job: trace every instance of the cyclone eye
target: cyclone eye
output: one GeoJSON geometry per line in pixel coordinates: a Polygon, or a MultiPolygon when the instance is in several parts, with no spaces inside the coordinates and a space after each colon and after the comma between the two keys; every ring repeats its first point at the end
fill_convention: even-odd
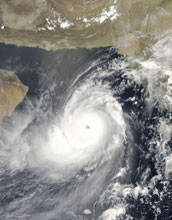
{"type": "Polygon", "coordinates": [[[88,125],[84,126],[87,128],[85,129],[90,129],[90,126],[88,125]]]}

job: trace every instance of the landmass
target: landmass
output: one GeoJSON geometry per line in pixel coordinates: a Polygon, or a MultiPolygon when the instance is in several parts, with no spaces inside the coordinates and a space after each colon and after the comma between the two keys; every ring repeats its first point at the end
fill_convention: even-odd
{"type": "Polygon", "coordinates": [[[130,59],[132,65],[136,67],[133,71],[136,71],[142,82],[148,82],[147,86],[150,96],[157,100],[164,108],[172,110],[172,81],[171,77],[172,73],[171,68],[171,53],[169,47],[172,37],[172,28],[171,24],[172,18],[172,1],[168,0],[29,0],[0,0],[0,42],[7,44],[14,44],[19,46],[36,47],[42,48],[48,50],[57,50],[67,48],[95,48],[111,46],[117,48],[118,53],[125,55],[130,59]]]}
{"type": "Polygon", "coordinates": [[[19,46],[39,47],[48,50],[56,50],[66,48],[75,48],[79,47],[86,48],[92,48],[112,46],[118,48],[119,53],[126,54],[132,54],[141,53],[144,47],[150,44],[154,44],[171,26],[172,14],[172,1],[166,0],[82,0],[29,0],[0,0],[0,42],[3,42],[7,44],[15,44],[19,46]]]}
{"type": "Polygon", "coordinates": [[[10,71],[2,69],[0,69],[0,123],[5,116],[10,116],[13,112],[18,104],[22,102],[24,98],[28,91],[28,86],[23,85],[21,81],[18,78],[16,74],[10,71]]]}

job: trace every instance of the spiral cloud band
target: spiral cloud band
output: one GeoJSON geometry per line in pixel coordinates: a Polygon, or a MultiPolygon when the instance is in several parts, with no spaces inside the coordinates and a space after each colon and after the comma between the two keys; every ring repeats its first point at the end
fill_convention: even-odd
{"type": "Polygon", "coordinates": [[[39,160],[43,164],[49,163],[56,169],[56,176],[62,180],[77,173],[81,169],[85,167],[88,169],[94,165],[94,167],[111,158],[116,151],[123,147],[122,145],[125,135],[125,123],[122,112],[121,106],[113,96],[108,86],[96,81],[87,79],[83,84],[78,86],[72,93],[72,95],[67,102],[61,115],[49,130],[45,142],[41,144],[38,149],[39,149],[36,153],[39,160]]]}

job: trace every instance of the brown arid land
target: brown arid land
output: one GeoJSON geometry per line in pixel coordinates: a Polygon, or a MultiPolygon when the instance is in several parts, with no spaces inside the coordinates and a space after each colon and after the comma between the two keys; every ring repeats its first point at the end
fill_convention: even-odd
{"type": "Polygon", "coordinates": [[[75,48],[79,47],[86,48],[93,48],[111,46],[118,48],[119,53],[130,55],[133,54],[142,53],[143,48],[153,44],[171,27],[172,13],[172,1],[166,0],[82,0],[26,0],[0,0],[0,41],[9,44],[15,44],[19,46],[39,47],[48,50],[56,50],[64,48],[75,48]]]}
{"type": "Polygon", "coordinates": [[[15,74],[11,72],[6,70],[0,69],[0,123],[4,116],[10,116],[13,112],[18,104],[23,101],[24,98],[28,91],[28,87],[22,84],[21,82],[15,74]]]}

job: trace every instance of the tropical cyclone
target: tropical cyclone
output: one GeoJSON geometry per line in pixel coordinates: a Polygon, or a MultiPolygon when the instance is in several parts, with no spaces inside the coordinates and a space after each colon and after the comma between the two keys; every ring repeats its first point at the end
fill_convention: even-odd
{"type": "Polygon", "coordinates": [[[15,74],[11,72],[6,70],[0,69],[0,122],[4,116],[10,116],[15,109],[18,104],[23,101],[24,98],[28,90],[28,87],[22,84],[21,82],[15,74]]]}
{"type": "Polygon", "coordinates": [[[133,54],[140,53],[145,45],[153,44],[156,40],[155,38],[163,32],[168,30],[171,26],[172,14],[172,2],[164,0],[94,0],[33,0],[29,1],[25,0],[0,0],[0,42],[16,44],[16,45],[23,46],[39,47],[49,50],[55,50],[65,48],[75,48],[77,47],[90,48],[112,46],[116,47],[121,54],[133,54]]]}

